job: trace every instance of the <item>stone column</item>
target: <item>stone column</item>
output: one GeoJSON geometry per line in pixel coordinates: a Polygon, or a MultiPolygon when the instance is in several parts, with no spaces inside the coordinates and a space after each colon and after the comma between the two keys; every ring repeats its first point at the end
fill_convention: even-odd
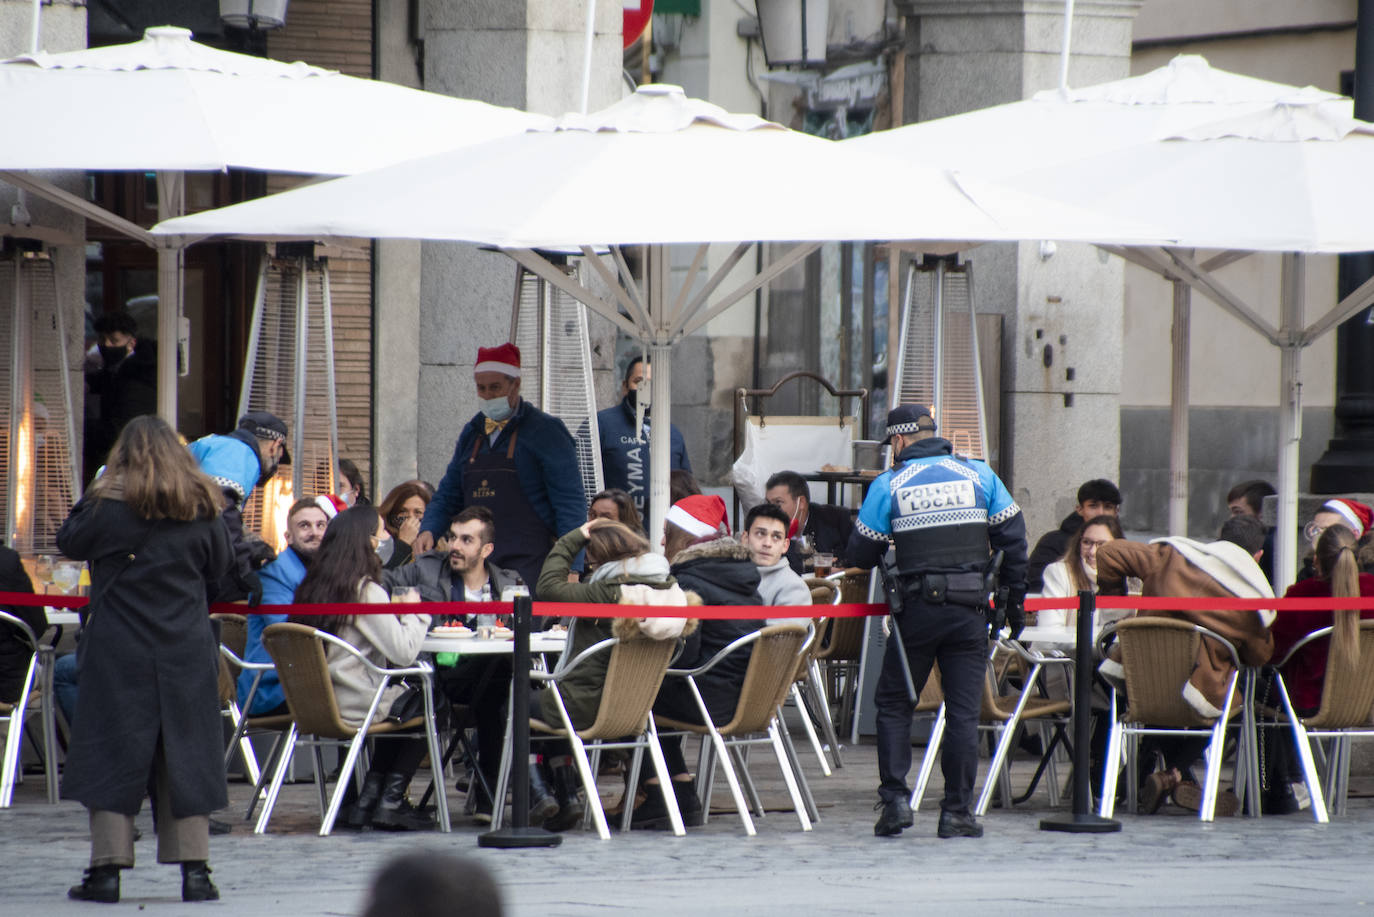
{"type": "MultiPolygon", "coordinates": [[[[1122,262],[1086,245],[1059,244],[1051,255],[1034,242],[980,246],[966,255],[973,265],[977,310],[1007,315],[1003,343],[1003,393],[1002,467],[997,469],[1026,513],[1031,542],[1073,509],[1077,485],[1094,476],[1119,480],[1121,372],[1124,286],[1122,262]]],[[[898,0],[898,8],[906,18],[905,123],[928,120],[1022,99],[1058,85],[1064,4],[1055,0],[898,0]]],[[[1128,76],[1132,26],[1139,0],[1080,0],[1075,4],[1069,83],[1084,86],[1128,76]]]]}
{"type": "MultiPolygon", "coordinates": [[[[584,0],[430,0],[423,4],[423,84],[428,90],[556,116],[580,106],[586,9],[584,0]]],[[[503,255],[455,243],[423,243],[420,256],[418,344],[418,467],[421,476],[437,484],[450,458],[458,432],[478,408],[471,376],[478,347],[503,342],[509,337],[516,265],[503,255]]],[[[621,98],[621,7],[607,0],[597,0],[589,110],[602,108],[621,98]]],[[[379,324],[386,321],[386,303],[379,300],[379,324]]],[[[608,366],[614,347],[601,347],[608,366]]]]}

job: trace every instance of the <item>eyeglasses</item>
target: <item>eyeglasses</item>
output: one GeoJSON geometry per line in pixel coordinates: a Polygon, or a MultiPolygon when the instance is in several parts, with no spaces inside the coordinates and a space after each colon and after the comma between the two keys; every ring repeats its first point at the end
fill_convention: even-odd
{"type": "Polygon", "coordinates": [[[1080,543],[1083,548],[1088,549],[1096,549],[1111,542],[1110,539],[1106,540],[1095,540],[1083,539],[1080,543]]]}

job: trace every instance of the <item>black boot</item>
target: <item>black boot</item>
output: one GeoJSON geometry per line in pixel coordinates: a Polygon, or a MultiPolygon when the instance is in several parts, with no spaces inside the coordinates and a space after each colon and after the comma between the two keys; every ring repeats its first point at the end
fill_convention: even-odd
{"type": "Polygon", "coordinates": [[[541,825],[553,820],[560,814],[561,808],[560,802],[549,789],[544,779],[543,764],[531,763],[529,770],[529,805],[528,812],[530,825],[541,825]]]}
{"type": "Polygon", "coordinates": [[[874,808],[881,812],[879,820],[875,823],[874,830],[875,836],[898,836],[903,829],[911,827],[914,823],[914,817],[908,801],[904,794],[885,800],[881,798],[874,808]]]}
{"type": "Polygon", "coordinates": [[[586,810],[578,771],[570,764],[563,764],[553,769],[553,789],[558,809],[556,814],[544,821],[543,826],[548,831],[565,831],[578,825],[582,820],[586,810]]]}
{"type": "Polygon", "coordinates": [[[967,812],[958,813],[945,810],[941,812],[937,830],[937,837],[944,839],[960,837],[979,838],[983,836],[983,826],[977,822],[973,815],[967,812]]]}
{"type": "Polygon", "coordinates": [[[68,897],[73,899],[106,903],[117,903],[120,898],[120,867],[112,865],[93,866],[85,870],[81,884],[69,888],[68,897]]]}
{"type": "Polygon", "coordinates": [[[370,826],[373,814],[381,797],[383,777],[382,773],[369,771],[365,777],[362,790],[352,804],[343,808],[341,821],[344,827],[356,830],[363,830],[370,826]]]}
{"type": "Polygon", "coordinates": [[[698,796],[695,779],[685,781],[672,781],[677,801],[684,827],[699,827],[704,824],[704,811],[703,806],[698,796]]]}
{"type": "Polygon", "coordinates": [[[386,775],[382,781],[381,796],[372,814],[371,823],[375,828],[397,831],[432,830],[435,826],[434,820],[415,809],[407,797],[407,790],[412,775],[403,773],[391,773],[386,775]]]}
{"type": "Polygon", "coordinates": [[[194,902],[219,900],[220,896],[219,891],[210,878],[210,869],[205,861],[187,861],[181,863],[182,877],[182,901],[187,902],[194,902]]]}

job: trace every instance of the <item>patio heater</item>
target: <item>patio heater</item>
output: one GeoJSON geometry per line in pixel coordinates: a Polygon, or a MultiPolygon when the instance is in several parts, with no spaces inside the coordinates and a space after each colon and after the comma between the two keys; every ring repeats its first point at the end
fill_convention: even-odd
{"type": "MultiPolygon", "coordinates": [[[[517,265],[510,340],[519,347],[527,365],[531,356],[536,356],[538,372],[521,376],[521,395],[540,409],[561,419],[575,439],[579,466],[585,494],[589,497],[603,489],[600,444],[586,307],[567,293],[554,287],[522,266],[517,265]]],[[[563,262],[559,268],[575,279],[578,269],[563,262]]]]}
{"type": "Polygon", "coordinates": [[[829,9],[829,0],[755,0],[764,55],[769,69],[796,67],[824,67],[826,55],[829,9]]]}
{"type": "Polygon", "coordinates": [[[278,550],[283,549],[287,510],[299,496],[334,493],[339,454],[331,294],[327,259],[314,257],[313,243],[277,243],[275,257],[265,257],[260,268],[237,416],[256,410],[269,411],[287,422],[291,436],[289,447],[292,462],[264,485],[254,490],[243,513],[245,526],[278,550]]]}
{"type": "Polygon", "coordinates": [[[0,369],[0,454],[5,455],[5,487],[0,496],[5,522],[4,542],[21,554],[56,552],[56,533],[80,492],[80,473],[74,449],[75,436],[65,323],[56,290],[56,280],[51,257],[36,241],[5,239],[0,247],[0,315],[9,316],[0,326],[0,348],[8,357],[7,369],[0,369]]]}
{"type": "Polygon", "coordinates": [[[987,461],[986,413],[973,296],[973,278],[970,264],[958,262],[957,256],[928,256],[921,262],[911,261],[908,267],[890,408],[904,402],[931,406],[941,435],[952,443],[957,454],[987,461]]]}
{"type": "Polygon", "coordinates": [[[220,20],[227,25],[255,32],[276,29],[284,26],[289,0],[219,0],[220,20]]]}

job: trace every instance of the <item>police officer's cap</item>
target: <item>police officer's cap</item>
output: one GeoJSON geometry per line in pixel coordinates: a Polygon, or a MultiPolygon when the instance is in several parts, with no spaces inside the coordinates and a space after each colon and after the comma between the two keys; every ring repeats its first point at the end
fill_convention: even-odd
{"type": "Polygon", "coordinates": [[[889,411],[887,418],[886,436],[890,437],[897,434],[910,435],[919,432],[936,432],[937,426],[929,409],[921,405],[903,404],[889,411]]]}

